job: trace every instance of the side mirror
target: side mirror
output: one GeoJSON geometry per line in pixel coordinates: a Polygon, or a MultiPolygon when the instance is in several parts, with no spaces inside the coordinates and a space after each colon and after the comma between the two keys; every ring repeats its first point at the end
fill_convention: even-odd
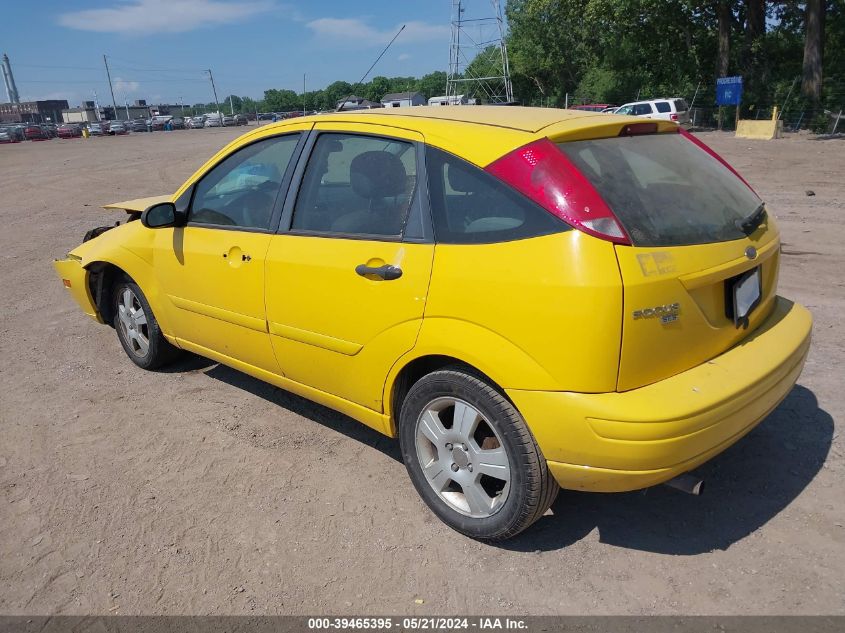
{"type": "Polygon", "coordinates": [[[144,227],[151,228],[160,228],[176,226],[178,222],[179,215],[174,204],[170,202],[166,202],[153,205],[142,212],[140,220],[144,227]]]}

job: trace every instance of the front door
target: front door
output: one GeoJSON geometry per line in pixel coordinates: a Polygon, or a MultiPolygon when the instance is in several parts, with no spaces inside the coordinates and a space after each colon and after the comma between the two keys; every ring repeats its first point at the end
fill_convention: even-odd
{"type": "Polygon", "coordinates": [[[269,339],[264,305],[265,259],[278,216],[275,212],[282,182],[300,138],[299,132],[263,139],[237,150],[212,168],[195,184],[186,226],[158,233],[155,251],[155,267],[171,313],[174,333],[180,342],[199,347],[199,353],[207,350],[267,371],[278,373],[278,368],[269,339]]]}
{"type": "Polygon", "coordinates": [[[269,333],[283,372],[290,379],[378,411],[382,410],[382,392],[388,371],[395,361],[414,345],[421,323],[427,294],[434,248],[431,238],[425,236],[417,174],[423,136],[411,132],[363,124],[345,124],[342,132],[334,131],[330,124],[317,124],[314,129],[318,133],[303,174],[296,199],[287,203],[280,234],[272,238],[267,257],[267,286],[266,299],[269,333]]]}

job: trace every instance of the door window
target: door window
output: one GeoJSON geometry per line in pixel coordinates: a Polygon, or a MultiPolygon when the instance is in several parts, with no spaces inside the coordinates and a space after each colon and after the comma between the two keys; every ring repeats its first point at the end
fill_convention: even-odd
{"type": "Polygon", "coordinates": [[[659,101],[654,104],[656,108],[659,113],[667,113],[671,112],[671,107],[669,102],[665,101],[659,101]]]}
{"type": "Polygon", "coordinates": [[[441,243],[474,244],[510,241],[565,231],[570,227],[538,205],[483,170],[453,155],[429,146],[426,150],[426,170],[429,181],[429,192],[436,240],[441,243]]]}
{"type": "Polygon", "coordinates": [[[332,133],[319,135],[309,160],[294,211],[291,229],[310,232],[401,237],[414,199],[417,177],[415,147],[413,143],[386,138],[332,133]]]}
{"type": "Polygon", "coordinates": [[[645,103],[643,104],[637,104],[633,106],[632,110],[632,114],[636,116],[640,116],[649,115],[653,113],[652,109],[651,104],[645,103]]]}
{"type": "Polygon", "coordinates": [[[284,175],[299,139],[299,134],[290,134],[256,142],[227,157],[198,182],[188,218],[191,224],[225,226],[268,230],[278,192],[284,175]]]}

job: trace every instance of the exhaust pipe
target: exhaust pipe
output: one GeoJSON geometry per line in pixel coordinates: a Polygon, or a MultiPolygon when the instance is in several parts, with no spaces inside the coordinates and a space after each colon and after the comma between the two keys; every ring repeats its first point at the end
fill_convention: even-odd
{"type": "Polygon", "coordinates": [[[685,473],[665,482],[665,485],[681,491],[685,493],[697,496],[702,495],[704,484],[703,480],[689,473],[685,473]]]}

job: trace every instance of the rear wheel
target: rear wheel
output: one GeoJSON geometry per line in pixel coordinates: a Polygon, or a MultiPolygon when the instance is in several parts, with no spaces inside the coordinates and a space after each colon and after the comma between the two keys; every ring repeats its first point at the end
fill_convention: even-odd
{"type": "Polygon", "coordinates": [[[504,540],[521,532],[541,517],[555,499],[559,487],[549,473],[545,459],[520,414],[506,398],[483,378],[462,367],[454,367],[434,372],[424,377],[412,386],[402,406],[400,418],[400,442],[404,461],[410,477],[420,495],[432,511],[450,527],[473,538],[488,540],[504,540]]]}
{"type": "Polygon", "coordinates": [[[136,283],[126,276],[114,286],[113,297],[114,326],[122,346],[129,357],[139,367],[150,370],[155,369],[175,360],[181,352],[166,340],[144,295],[136,283]]]}

